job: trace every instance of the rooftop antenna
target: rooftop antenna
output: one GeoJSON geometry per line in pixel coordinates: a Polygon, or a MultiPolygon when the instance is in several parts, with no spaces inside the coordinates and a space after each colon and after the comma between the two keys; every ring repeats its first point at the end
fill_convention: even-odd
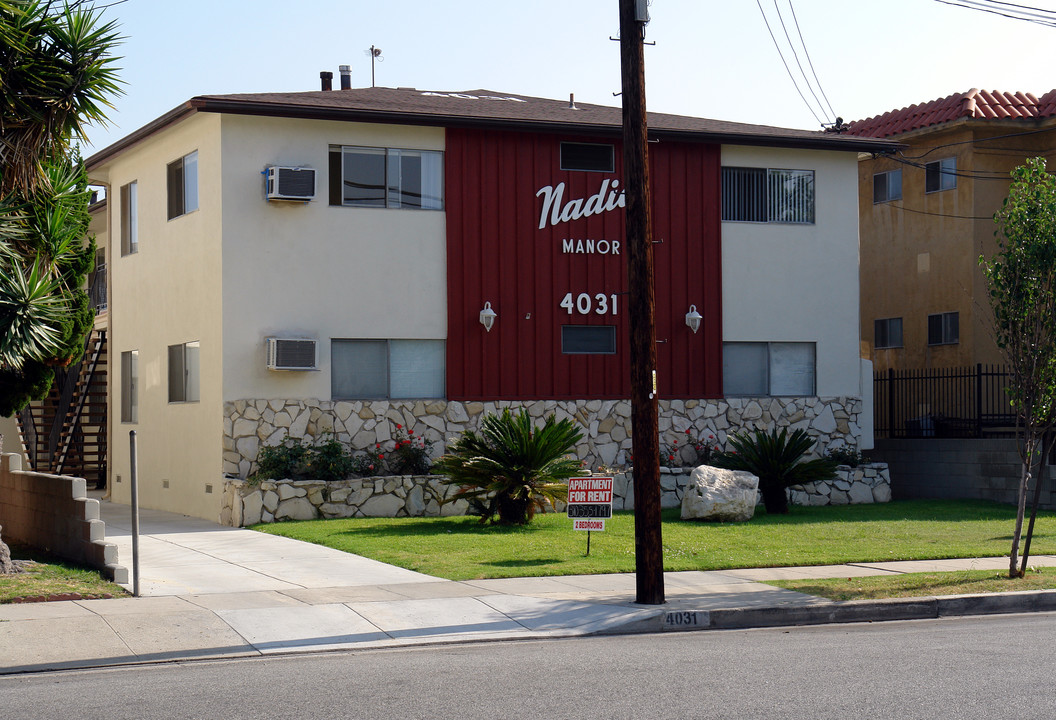
{"type": "Polygon", "coordinates": [[[371,75],[372,87],[375,87],[375,61],[380,62],[384,62],[384,57],[382,57],[382,50],[372,45],[369,50],[364,51],[371,59],[371,75]]]}

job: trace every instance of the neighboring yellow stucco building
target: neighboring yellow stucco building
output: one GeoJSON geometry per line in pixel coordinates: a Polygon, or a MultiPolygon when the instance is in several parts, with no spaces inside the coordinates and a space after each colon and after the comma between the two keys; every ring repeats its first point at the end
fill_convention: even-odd
{"type": "Polygon", "coordinates": [[[979,258],[996,250],[993,216],[1008,193],[1010,171],[1030,157],[1043,156],[1056,171],[1056,89],[1042,96],[973,90],[850,124],[849,134],[892,139],[905,144],[901,151],[888,155],[862,155],[859,164],[859,208],[861,251],[861,336],[876,371],[956,367],[1003,362],[991,331],[991,316],[979,258]]]}

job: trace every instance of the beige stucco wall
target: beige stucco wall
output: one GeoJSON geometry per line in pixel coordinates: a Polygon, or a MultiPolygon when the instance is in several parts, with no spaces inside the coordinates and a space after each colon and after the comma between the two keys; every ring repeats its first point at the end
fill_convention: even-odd
{"type": "Polygon", "coordinates": [[[863,156],[859,166],[862,263],[861,286],[861,333],[870,350],[876,370],[940,368],[1003,362],[992,336],[990,314],[984,279],[977,259],[996,250],[992,217],[1008,194],[1008,173],[1028,157],[1043,155],[1052,163],[1056,149],[1056,128],[1041,133],[1034,121],[960,121],[939,127],[925,129],[893,138],[909,146],[898,159],[863,156]],[[954,156],[959,175],[956,189],[925,193],[925,168],[914,166],[954,156]],[[927,315],[948,312],[959,312],[959,343],[929,346],[927,342],[927,315]],[[903,199],[876,204],[872,200],[873,174],[901,168],[903,199]],[[903,347],[873,349],[875,319],[903,317],[903,347]],[[1029,134],[993,140],[987,138],[1025,132],[1029,134]]]}
{"type": "Polygon", "coordinates": [[[434,211],[328,206],[328,149],[331,144],[433,150],[444,150],[443,129],[234,116],[223,116],[222,127],[224,219],[223,234],[224,399],[308,397],[330,399],[330,338],[390,338],[445,339],[447,335],[445,213],[434,211]],[[269,165],[310,166],[317,170],[317,197],[310,203],[266,202],[262,170],[269,165]],[[318,372],[268,371],[264,365],[266,336],[307,337],[317,339],[318,372]]]}
{"type": "Polygon", "coordinates": [[[159,133],[94,172],[92,178],[109,181],[113,243],[109,318],[110,398],[110,485],[113,498],[122,503],[130,500],[129,430],[137,430],[139,494],[142,507],[161,508],[212,519],[219,518],[223,420],[222,369],[222,260],[220,249],[222,185],[221,180],[221,126],[219,115],[196,114],[159,133]],[[200,341],[200,401],[184,403],[168,403],[168,345],[200,341]],[[166,164],[196,150],[198,154],[199,209],[167,221],[166,164]],[[138,182],[138,253],[121,257],[119,187],[134,180],[138,182]],[[139,390],[138,423],[121,423],[121,352],[139,350],[139,390]]]}
{"type": "Polygon", "coordinates": [[[731,166],[815,170],[815,221],[814,225],[723,222],[722,227],[723,278],[723,341],[816,342],[816,393],[820,396],[861,396],[859,369],[857,171],[857,157],[854,153],[723,146],[722,165],[731,166]]]}

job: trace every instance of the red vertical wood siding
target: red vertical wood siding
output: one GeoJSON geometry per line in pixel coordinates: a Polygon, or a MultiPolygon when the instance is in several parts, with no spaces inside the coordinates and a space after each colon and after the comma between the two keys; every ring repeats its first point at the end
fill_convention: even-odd
{"type": "MultiPolygon", "coordinates": [[[[626,247],[623,208],[584,217],[539,228],[544,196],[536,196],[542,187],[565,185],[561,204],[597,195],[604,180],[622,190],[621,146],[615,142],[616,170],[611,173],[560,170],[560,142],[614,142],[610,140],[544,134],[448,129],[446,147],[446,190],[448,303],[447,396],[456,400],[623,398],[629,396],[626,247]],[[560,330],[563,325],[616,325],[616,355],[562,355],[560,330]],[[564,239],[619,242],[620,254],[563,253],[564,239]],[[591,296],[592,312],[570,314],[559,304],[570,291],[574,302],[582,292],[591,296]],[[597,295],[617,296],[617,313],[596,314],[597,295]],[[490,334],[479,322],[479,312],[488,301],[498,316],[490,334]]],[[[659,142],[650,146],[650,170],[652,182],[659,393],[664,398],[700,398],[721,396],[721,317],[720,166],[718,145],[659,142]],[[683,322],[692,303],[705,319],[695,336],[683,322]]]]}

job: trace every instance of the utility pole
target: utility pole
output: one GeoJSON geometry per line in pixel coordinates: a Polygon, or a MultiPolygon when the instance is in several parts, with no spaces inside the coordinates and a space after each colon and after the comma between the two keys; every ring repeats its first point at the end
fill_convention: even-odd
{"type": "Polygon", "coordinates": [[[622,77],[624,177],[626,208],[626,245],[628,249],[628,271],[631,387],[635,521],[636,603],[656,605],[665,603],[660,508],[658,405],[656,383],[656,345],[654,273],[648,159],[644,64],[644,29],[646,18],[646,0],[620,0],[620,36],[622,77]]]}

